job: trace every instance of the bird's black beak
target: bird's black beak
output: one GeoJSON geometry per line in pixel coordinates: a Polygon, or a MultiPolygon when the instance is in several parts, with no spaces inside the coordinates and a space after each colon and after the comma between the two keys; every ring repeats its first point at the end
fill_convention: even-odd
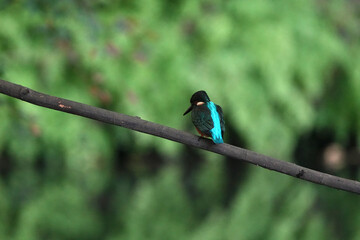
{"type": "Polygon", "coordinates": [[[193,105],[191,105],[185,112],[183,115],[183,116],[190,112],[193,108],[193,105]]]}

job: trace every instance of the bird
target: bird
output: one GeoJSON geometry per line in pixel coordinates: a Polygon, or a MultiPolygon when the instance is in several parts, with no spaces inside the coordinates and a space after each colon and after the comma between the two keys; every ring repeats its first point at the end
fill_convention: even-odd
{"type": "Polygon", "coordinates": [[[204,90],[196,91],[192,96],[190,100],[191,106],[184,112],[183,117],[191,111],[191,118],[194,125],[196,129],[202,137],[208,137],[212,139],[215,144],[219,144],[224,143],[223,137],[225,130],[225,121],[224,121],[222,108],[211,101],[207,94],[204,90]]]}

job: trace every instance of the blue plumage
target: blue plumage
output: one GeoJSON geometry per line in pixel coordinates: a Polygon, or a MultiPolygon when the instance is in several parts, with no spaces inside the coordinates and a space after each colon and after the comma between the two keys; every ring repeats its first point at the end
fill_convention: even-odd
{"type": "Polygon", "coordinates": [[[214,103],[210,101],[211,102],[207,102],[207,106],[210,110],[213,123],[214,127],[210,130],[211,136],[214,142],[214,143],[218,144],[223,143],[222,133],[220,125],[220,116],[218,112],[214,103]]]}

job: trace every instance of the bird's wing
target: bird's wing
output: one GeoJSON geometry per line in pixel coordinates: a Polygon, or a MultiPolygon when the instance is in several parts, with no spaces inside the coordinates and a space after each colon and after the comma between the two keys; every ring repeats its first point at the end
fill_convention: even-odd
{"type": "Polygon", "coordinates": [[[225,120],[224,120],[222,108],[218,105],[216,105],[216,109],[219,115],[220,120],[220,124],[222,136],[224,136],[225,130],[225,120]]]}
{"type": "Polygon", "coordinates": [[[213,121],[211,117],[211,113],[209,109],[204,105],[202,105],[194,108],[192,112],[192,121],[196,128],[201,132],[208,136],[211,136],[211,134],[210,130],[213,129],[214,125],[213,121]]]}

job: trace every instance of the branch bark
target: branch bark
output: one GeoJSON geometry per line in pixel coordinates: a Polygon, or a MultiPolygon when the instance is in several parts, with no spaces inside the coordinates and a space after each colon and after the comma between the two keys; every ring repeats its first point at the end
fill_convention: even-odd
{"type": "Polygon", "coordinates": [[[286,174],[301,179],[333,188],[350,192],[360,194],[360,182],[339,177],[299,166],[293,163],[283,161],[248,150],[228,144],[213,144],[212,141],[205,139],[198,140],[198,136],[172,128],[144,120],[138,117],[134,117],[69,100],[44,94],[19,85],[2,80],[0,80],[0,93],[37,105],[48,108],[81,116],[92,119],[152,135],[209,151],[225,156],[241,160],[264,168],[286,174]]]}

